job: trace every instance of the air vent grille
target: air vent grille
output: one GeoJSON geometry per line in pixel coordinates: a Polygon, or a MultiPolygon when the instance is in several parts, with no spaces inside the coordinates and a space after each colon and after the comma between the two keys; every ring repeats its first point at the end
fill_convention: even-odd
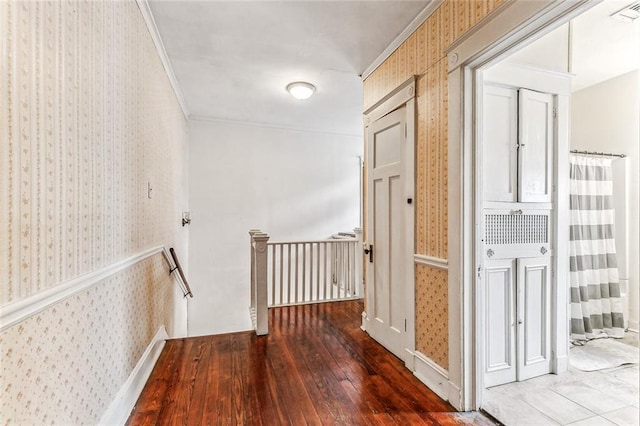
{"type": "Polygon", "coordinates": [[[640,17],[640,0],[622,9],[611,15],[614,18],[627,22],[632,22],[640,17]]]}
{"type": "Polygon", "coordinates": [[[520,215],[506,214],[487,214],[485,217],[485,244],[490,245],[538,244],[544,244],[548,243],[548,236],[549,216],[545,215],[531,214],[520,215]]]}

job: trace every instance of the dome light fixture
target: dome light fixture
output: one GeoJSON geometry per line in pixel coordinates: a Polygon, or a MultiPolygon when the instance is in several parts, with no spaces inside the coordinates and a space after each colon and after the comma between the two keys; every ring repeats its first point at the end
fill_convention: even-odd
{"type": "Polygon", "coordinates": [[[299,100],[303,100],[307,99],[313,95],[316,89],[316,88],[313,84],[306,82],[299,81],[290,83],[286,86],[286,90],[295,98],[299,100]]]}

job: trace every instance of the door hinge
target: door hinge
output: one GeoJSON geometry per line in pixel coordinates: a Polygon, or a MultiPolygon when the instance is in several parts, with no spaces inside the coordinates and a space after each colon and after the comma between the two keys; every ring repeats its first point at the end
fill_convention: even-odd
{"type": "Polygon", "coordinates": [[[407,319],[405,319],[404,322],[404,330],[406,333],[407,329],[407,319]]]}
{"type": "Polygon", "coordinates": [[[407,123],[405,123],[404,126],[405,140],[407,137],[407,131],[408,133],[407,127],[407,123]]]}
{"type": "Polygon", "coordinates": [[[555,107],[554,106],[552,110],[553,118],[555,119],[557,116],[557,108],[555,107]]]}

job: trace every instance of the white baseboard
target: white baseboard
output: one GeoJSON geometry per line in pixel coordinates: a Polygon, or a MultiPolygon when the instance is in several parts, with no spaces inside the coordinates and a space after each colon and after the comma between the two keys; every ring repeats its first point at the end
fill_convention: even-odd
{"type": "Polygon", "coordinates": [[[634,320],[629,320],[628,325],[628,330],[637,333],[640,329],[639,322],[634,320]]]}
{"type": "Polygon", "coordinates": [[[169,337],[164,326],[161,326],[146,349],[142,356],[101,418],[99,422],[100,425],[121,425],[125,424],[141,393],[164,346],[166,341],[169,337]]]}
{"type": "Polygon", "coordinates": [[[414,351],[415,366],[414,375],[430,389],[440,397],[445,400],[449,400],[449,387],[448,372],[419,351],[414,351]]]}
{"type": "Polygon", "coordinates": [[[416,371],[415,370],[415,353],[407,348],[405,348],[404,356],[405,366],[408,369],[412,372],[416,371]]]}
{"type": "Polygon", "coordinates": [[[555,363],[555,371],[553,371],[557,374],[560,374],[565,372],[568,371],[569,367],[569,356],[567,355],[563,355],[565,356],[560,356],[556,358],[555,363]]]}
{"type": "Polygon", "coordinates": [[[367,331],[367,324],[369,320],[368,319],[366,312],[362,312],[362,319],[361,328],[363,331],[367,331]]]}
{"type": "Polygon", "coordinates": [[[459,411],[466,411],[463,406],[462,401],[462,394],[460,388],[451,382],[449,381],[449,385],[448,400],[451,405],[459,411]]]}

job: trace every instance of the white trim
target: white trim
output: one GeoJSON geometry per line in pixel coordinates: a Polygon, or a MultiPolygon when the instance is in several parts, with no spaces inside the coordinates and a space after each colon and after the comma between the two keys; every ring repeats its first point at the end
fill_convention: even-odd
{"type": "Polygon", "coordinates": [[[312,133],[343,136],[357,137],[362,138],[362,134],[334,131],[328,131],[319,129],[291,126],[281,125],[259,122],[244,121],[225,119],[199,115],[191,115],[188,121],[193,121],[210,122],[215,124],[231,126],[261,128],[308,133],[312,133]]]}
{"type": "MultiPolygon", "coordinates": [[[[561,356],[556,356],[552,361],[552,369],[557,370],[564,372],[568,371],[569,367],[569,355],[563,355],[561,356]]],[[[555,372],[554,370],[554,374],[559,374],[555,372]]]]}
{"type": "Polygon", "coordinates": [[[149,4],[147,0],[135,0],[140,10],[164,68],[177,100],[182,110],[185,119],[189,119],[189,112],[187,107],[180,87],[167,54],[149,4]]]}
{"type": "Polygon", "coordinates": [[[125,424],[152,371],[154,366],[162,351],[166,342],[169,337],[163,324],[154,336],[143,354],[105,412],[103,414],[99,422],[100,425],[121,425],[125,424]]]}
{"type": "Polygon", "coordinates": [[[498,64],[483,72],[483,79],[485,83],[490,82],[495,82],[502,86],[510,86],[518,88],[525,88],[544,93],[551,93],[561,95],[571,95],[571,74],[557,71],[550,70],[525,64],[506,61],[498,64]]]}
{"type": "Polygon", "coordinates": [[[459,389],[449,381],[449,376],[448,371],[440,366],[424,354],[415,350],[414,355],[415,368],[414,375],[431,390],[441,398],[452,403],[455,407],[455,403],[459,403],[459,389]]]}
{"type": "Polygon", "coordinates": [[[640,328],[640,323],[637,321],[633,320],[629,320],[628,327],[628,331],[638,333],[640,328]]]}
{"type": "Polygon", "coordinates": [[[27,298],[14,302],[0,308],[0,332],[5,330],[81,292],[126,269],[139,262],[159,253],[163,252],[168,259],[166,251],[163,246],[159,246],[147,250],[93,272],[78,277],[52,288],[45,290],[27,298]]]}
{"type": "Polygon", "coordinates": [[[367,78],[378,67],[403,43],[430,17],[445,0],[431,0],[427,5],[409,24],[383,51],[364,71],[361,76],[363,80],[367,78]]]}
{"type": "Polygon", "coordinates": [[[414,254],[414,263],[424,265],[431,267],[443,270],[448,270],[448,260],[446,259],[434,257],[418,254],[414,254]]]}
{"type": "Polygon", "coordinates": [[[363,112],[364,116],[365,127],[387,114],[407,103],[411,99],[415,97],[415,76],[412,76],[399,85],[373,105],[363,112]]]}
{"type": "Polygon", "coordinates": [[[416,125],[416,112],[415,85],[406,91],[409,98],[406,102],[406,144],[403,170],[405,187],[405,200],[413,200],[405,205],[405,224],[406,230],[404,251],[405,255],[404,265],[406,273],[405,302],[406,329],[405,334],[405,365],[410,371],[414,371],[414,359],[413,352],[416,344],[415,289],[415,265],[411,258],[410,254],[415,252],[415,200],[415,165],[416,125]]]}
{"type": "Polygon", "coordinates": [[[449,73],[462,65],[471,65],[475,68],[483,65],[490,61],[497,62],[509,55],[512,48],[516,45],[520,48],[530,44],[548,32],[566,23],[569,19],[578,15],[603,0],[549,0],[547,1],[507,1],[494,10],[477,25],[458,39],[447,49],[449,73]]]}

